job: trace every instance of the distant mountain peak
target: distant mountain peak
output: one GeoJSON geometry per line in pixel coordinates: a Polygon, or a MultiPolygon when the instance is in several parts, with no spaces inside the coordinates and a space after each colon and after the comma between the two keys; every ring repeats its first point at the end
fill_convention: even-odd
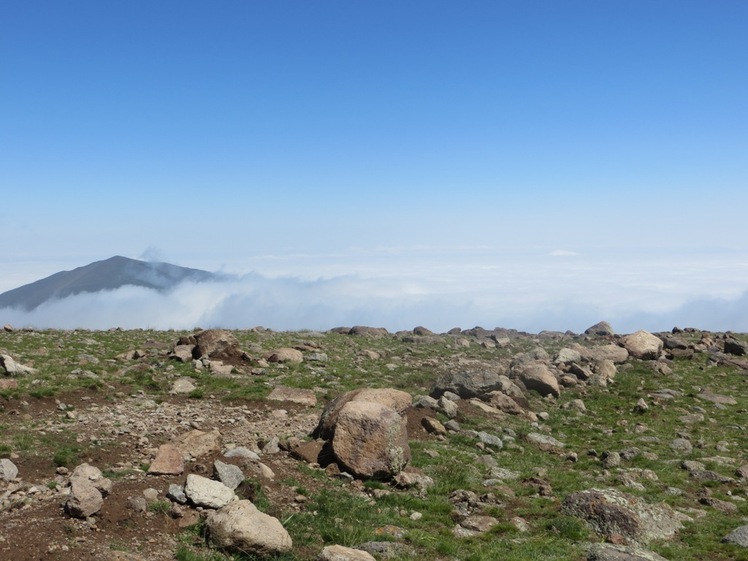
{"type": "Polygon", "coordinates": [[[50,300],[59,299],[82,293],[91,293],[106,290],[111,290],[130,285],[161,291],[168,290],[186,281],[199,282],[219,280],[221,276],[207,271],[179,266],[163,262],[142,261],[117,255],[110,258],[92,263],[69,271],[62,271],[40,280],[0,294],[0,308],[19,308],[29,311],[50,300]]]}

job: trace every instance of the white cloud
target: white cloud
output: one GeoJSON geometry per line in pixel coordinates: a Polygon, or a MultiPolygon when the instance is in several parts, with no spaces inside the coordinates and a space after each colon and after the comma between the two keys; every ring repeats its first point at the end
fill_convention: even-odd
{"type": "Polygon", "coordinates": [[[570,257],[577,256],[580,254],[579,253],[572,251],[562,249],[558,249],[553,251],[548,255],[555,257],[570,257]]]}
{"type": "Polygon", "coordinates": [[[676,325],[718,330],[748,331],[748,258],[734,255],[652,255],[647,258],[588,254],[575,259],[547,260],[547,253],[534,256],[500,253],[454,253],[447,259],[437,254],[409,254],[378,260],[312,260],[288,263],[306,274],[249,274],[225,282],[185,283],[166,293],[130,286],[107,292],[83,294],[48,303],[31,312],[0,310],[0,322],[21,326],[65,328],[175,328],[212,327],[245,328],[260,325],[278,330],[301,329],[327,329],[342,325],[364,324],[385,327],[392,331],[423,325],[440,332],[455,327],[509,327],[534,332],[546,329],[578,332],[604,318],[620,333],[639,329],[664,330],[676,325]],[[349,269],[356,274],[318,274],[349,269]]]}

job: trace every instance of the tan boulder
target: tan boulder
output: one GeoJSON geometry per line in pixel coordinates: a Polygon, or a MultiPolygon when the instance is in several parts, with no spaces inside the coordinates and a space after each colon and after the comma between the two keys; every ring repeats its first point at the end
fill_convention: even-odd
{"type": "Polygon", "coordinates": [[[629,356],[629,352],[624,348],[614,344],[610,344],[593,347],[585,347],[578,344],[574,344],[570,347],[579,351],[581,356],[591,362],[605,360],[609,360],[617,364],[625,362],[629,356]]]}
{"type": "Polygon", "coordinates": [[[71,489],[64,507],[66,513],[72,517],[84,519],[91,516],[100,510],[103,505],[103,498],[102,494],[90,481],[82,477],[71,479],[71,489]]]}
{"type": "Polygon", "coordinates": [[[366,401],[352,401],[345,404],[339,413],[332,442],[333,453],[340,464],[357,477],[364,478],[386,479],[400,472],[411,459],[407,436],[406,420],[393,409],[382,404],[366,401]]]}
{"type": "Polygon", "coordinates": [[[318,426],[314,432],[314,436],[329,440],[333,436],[340,411],[350,401],[362,402],[366,401],[380,404],[390,408],[401,414],[412,405],[412,396],[406,392],[389,388],[364,388],[347,392],[329,403],[322,412],[318,426]]]}
{"type": "Polygon", "coordinates": [[[240,358],[243,354],[241,350],[237,339],[230,331],[217,329],[210,329],[199,332],[194,336],[196,343],[193,353],[193,358],[207,357],[211,359],[227,360],[240,358]]]}
{"type": "Polygon", "coordinates": [[[646,331],[641,330],[623,337],[622,341],[624,346],[632,357],[644,360],[656,360],[661,354],[664,345],[661,339],[646,331]]]}
{"type": "Polygon", "coordinates": [[[535,390],[543,396],[550,395],[557,397],[561,394],[558,382],[556,378],[547,366],[543,363],[534,363],[526,366],[520,373],[519,378],[528,390],[535,390]]]}
{"type": "Polygon", "coordinates": [[[303,362],[304,358],[302,352],[296,349],[290,348],[279,348],[265,354],[263,358],[270,363],[286,363],[297,364],[303,362]]]}
{"type": "Polygon", "coordinates": [[[290,536],[278,519],[261,512],[248,500],[240,500],[232,503],[220,509],[209,514],[206,520],[206,527],[208,539],[213,545],[226,550],[261,557],[271,557],[291,550],[293,544],[290,536]]]}

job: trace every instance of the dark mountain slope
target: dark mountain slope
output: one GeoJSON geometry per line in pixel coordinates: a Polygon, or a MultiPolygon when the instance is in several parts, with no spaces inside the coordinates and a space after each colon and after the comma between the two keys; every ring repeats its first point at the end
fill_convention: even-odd
{"type": "Polygon", "coordinates": [[[69,271],[62,271],[40,280],[0,294],[0,307],[11,307],[32,310],[47,301],[86,292],[96,292],[104,290],[112,290],[129,284],[157,290],[167,290],[185,281],[201,282],[221,279],[219,275],[198,269],[186,268],[162,262],[147,262],[119,256],[106,259],[69,271]]]}

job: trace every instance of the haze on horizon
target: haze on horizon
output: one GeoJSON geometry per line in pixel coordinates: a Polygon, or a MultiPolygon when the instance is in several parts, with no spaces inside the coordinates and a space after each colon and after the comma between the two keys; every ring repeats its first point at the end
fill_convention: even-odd
{"type": "Polygon", "coordinates": [[[0,292],[116,254],[158,259],[185,266],[232,273],[241,278],[228,292],[196,285],[160,298],[127,290],[56,304],[37,317],[6,317],[50,326],[61,321],[106,327],[222,323],[235,327],[263,325],[277,329],[323,328],[343,324],[374,324],[400,330],[422,324],[437,330],[478,325],[579,331],[604,318],[619,331],[687,326],[748,331],[748,220],[748,34],[748,5],[737,0],[604,3],[588,1],[351,3],[347,2],[130,2],[116,5],[89,0],[24,2],[11,0],[0,8],[0,234],[6,242],[0,255],[0,292]]]}

